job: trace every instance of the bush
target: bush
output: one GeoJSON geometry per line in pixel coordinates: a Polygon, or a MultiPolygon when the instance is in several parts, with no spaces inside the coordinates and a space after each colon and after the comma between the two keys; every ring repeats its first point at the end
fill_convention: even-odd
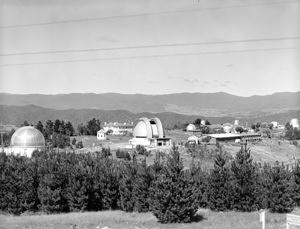
{"type": "Polygon", "coordinates": [[[76,138],[73,138],[72,141],[72,145],[76,145],[76,138]]]}
{"type": "Polygon", "coordinates": [[[142,155],[147,157],[148,155],[149,157],[149,153],[144,146],[138,145],[137,144],[136,149],[137,154],[142,155]]]}
{"type": "Polygon", "coordinates": [[[116,152],[116,157],[119,158],[124,159],[130,161],[131,159],[130,154],[126,151],[125,151],[118,149],[116,152]]]}
{"type": "Polygon", "coordinates": [[[196,213],[198,206],[198,192],[195,184],[190,173],[183,170],[183,165],[179,153],[178,149],[174,144],[170,154],[167,160],[167,164],[163,168],[160,175],[158,177],[153,183],[150,189],[150,208],[153,214],[158,218],[159,222],[166,223],[170,223],[191,222],[196,213]]]}
{"type": "Polygon", "coordinates": [[[76,144],[76,148],[81,149],[84,147],[82,141],[78,141],[76,144]]]}

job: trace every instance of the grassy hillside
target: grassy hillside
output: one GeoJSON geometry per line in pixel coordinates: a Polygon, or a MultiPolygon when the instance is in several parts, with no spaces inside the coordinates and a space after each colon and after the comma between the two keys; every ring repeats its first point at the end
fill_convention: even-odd
{"type": "MultiPolygon", "coordinates": [[[[88,229],[99,229],[106,226],[112,229],[164,229],[200,229],[253,229],[261,228],[261,224],[259,222],[259,213],[257,212],[250,213],[232,212],[214,212],[204,209],[198,210],[199,216],[193,223],[187,224],[162,224],[158,223],[155,217],[150,213],[128,213],[120,211],[112,211],[92,212],[46,215],[10,216],[0,215],[0,229],[7,229],[28,228],[33,229],[70,229],[75,228],[79,229],[83,228],[88,229]]],[[[271,229],[284,229],[286,216],[285,214],[280,214],[266,213],[266,228],[271,229]]],[[[299,208],[293,212],[296,214],[300,213],[299,208]]]]}

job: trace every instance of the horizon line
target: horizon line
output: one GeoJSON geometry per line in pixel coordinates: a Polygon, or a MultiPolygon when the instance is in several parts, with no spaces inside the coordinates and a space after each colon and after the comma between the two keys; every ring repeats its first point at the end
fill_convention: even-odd
{"type": "Polygon", "coordinates": [[[100,95],[109,94],[128,95],[135,95],[154,96],[162,96],[184,94],[222,94],[220,93],[241,97],[246,97],[263,96],[267,96],[282,93],[299,93],[300,91],[300,90],[296,90],[298,91],[277,91],[272,93],[266,94],[254,94],[246,96],[242,95],[233,94],[228,92],[223,91],[207,92],[189,92],[185,91],[181,92],[165,93],[161,94],[135,93],[129,93],[109,92],[101,92],[103,93],[95,92],[79,92],[59,93],[44,93],[46,94],[40,93],[18,93],[4,92],[0,92],[0,94],[19,95],[39,95],[50,96],[63,95],[82,94],[82,95],[87,94],[91,94],[100,95]]]}

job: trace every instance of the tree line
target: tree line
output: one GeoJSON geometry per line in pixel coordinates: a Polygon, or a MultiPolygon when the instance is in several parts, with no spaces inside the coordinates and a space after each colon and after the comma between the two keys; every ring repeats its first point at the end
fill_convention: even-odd
{"type": "Polygon", "coordinates": [[[110,149],[103,149],[102,152],[86,153],[63,152],[59,153],[54,151],[35,152],[31,158],[12,155],[0,154],[0,211],[18,214],[28,211],[41,211],[49,213],[54,213],[80,211],[96,211],[110,209],[120,209],[124,211],[151,212],[163,223],[174,222],[192,222],[199,207],[209,208],[216,211],[225,211],[229,210],[242,211],[255,211],[263,208],[282,213],[292,211],[294,207],[300,205],[300,162],[290,167],[278,163],[272,166],[268,164],[261,165],[253,162],[250,151],[245,145],[230,162],[221,151],[216,156],[213,169],[205,171],[193,160],[189,168],[184,168],[178,148],[174,145],[169,155],[164,160],[158,152],[153,164],[147,165],[145,156],[144,160],[138,161],[135,153],[133,154],[130,161],[111,158],[110,149]]]}

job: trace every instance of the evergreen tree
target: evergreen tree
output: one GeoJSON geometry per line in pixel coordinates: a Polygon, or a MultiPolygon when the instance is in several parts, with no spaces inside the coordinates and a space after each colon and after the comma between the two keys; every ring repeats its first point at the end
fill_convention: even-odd
{"type": "MultiPolygon", "coordinates": [[[[73,160],[69,175],[67,193],[68,204],[70,208],[71,211],[82,211],[87,209],[88,203],[88,197],[89,179],[89,175],[90,168],[86,163],[86,162],[82,156],[81,155],[76,157],[77,158],[74,162],[74,159],[73,160]]],[[[74,158],[75,157],[73,155],[72,158],[74,158]]]]}
{"type": "Polygon", "coordinates": [[[65,125],[65,134],[69,136],[73,136],[74,134],[74,129],[72,124],[69,120],[65,125]]]}
{"type": "Polygon", "coordinates": [[[44,127],[41,121],[38,121],[38,122],[35,127],[37,129],[42,133],[44,134],[44,127]]]}
{"type": "Polygon", "coordinates": [[[30,126],[30,125],[26,119],[21,126],[23,127],[24,126],[30,126]]]}
{"type": "Polygon", "coordinates": [[[38,192],[38,196],[41,203],[41,210],[48,212],[65,212],[69,210],[67,195],[68,179],[68,171],[69,167],[67,161],[67,154],[62,152],[58,153],[54,152],[45,152],[42,156],[38,158],[38,162],[40,166],[38,171],[40,176],[39,183],[38,192]]]}
{"type": "Polygon", "coordinates": [[[87,127],[87,131],[89,135],[95,135],[96,137],[97,133],[97,130],[98,132],[101,128],[101,124],[99,120],[94,118],[92,120],[88,121],[87,125],[86,129],[87,127]]]}
{"type": "Polygon", "coordinates": [[[294,189],[294,183],[292,173],[286,168],[278,163],[271,169],[270,178],[270,183],[271,185],[268,198],[269,200],[269,207],[271,211],[272,212],[285,213],[290,212],[294,209],[295,203],[293,199],[294,189]]]}
{"type": "Polygon", "coordinates": [[[297,206],[300,206],[300,161],[298,160],[293,169],[294,183],[295,181],[294,188],[294,200],[297,206]]]}
{"type": "Polygon", "coordinates": [[[46,140],[49,141],[51,140],[51,137],[53,133],[54,129],[54,123],[50,120],[49,120],[46,122],[44,134],[46,140]]]}
{"type": "Polygon", "coordinates": [[[118,207],[118,202],[120,197],[119,192],[119,178],[118,174],[119,172],[119,168],[113,160],[109,158],[110,154],[103,154],[101,151],[101,155],[98,160],[101,160],[101,171],[100,169],[101,175],[99,180],[100,182],[100,186],[102,197],[102,208],[105,209],[117,209],[118,207]]]}
{"type": "Polygon", "coordinates": [[[149,188],[150,188],[153,177],[151,175],[150,167],[148,167],[146,163],[146,159],[144,159],[142,163],[138,165],[138,168],[135,181],[133,185],[133,199],[134,197],[135,205],[134,210],[138,212],[148,212],[149,210],[149,188]]]}
{"type": "Polygon", "coordinates": [[[227,210],[232,208],[232,202],[231,204],[232,199],[231,197],[232,193],[231,180],[231,175],[230,170],[226,165],[226,159],[223,153],[221,151],[220,153],[216,155],[216,158],[214,164],[214,169],[211,171],[208,182],[207,189],[208,206],[213,210],[222,211],[227,210]]]}
{"type": "Polygon", "coordinates": [[[60,131],[61,121],[58,119],[56,119],[53,125],[53,129],[54,133],[60,133],[60,131]]]}
{"type": "Polygon", "coordinates": [[[157,217],[159,221],[163,223],[184,222],[191,222],[196,213],[198,207],[197,192],[195,184],[193,180],[189,171],[183,171],[183,165],[178,149],[174,144],[167,160],[167,164],[163,168],[160,175],[158,177],[152,184],[150,191],[150,208],[153,214],[157,217]]]}
{"type": "Polygon", "coordinates": [[[134,183],[136,178],[137,170],[137,163],[135,157],[132,162],[124,162],[122,167],[121,169],[120,184],[119,188],[120,198],[120,209],[126,211],[131,212],[133,211],[135,206],[134,193],[134,183]]]}
{"type": "Polygon", "coordinates": [[[241,147],[240,151],[237,153],[231,165],[231,169],[233,177],[233,199],[234,197],[233,204],[233,208],[237,210],[244,211],[253,211],[259,209],[257,198],[257,191],[258,191],[256,182],[257,176],[256,169],[251,156],[250,150],[246,145],[241,147]]]}

